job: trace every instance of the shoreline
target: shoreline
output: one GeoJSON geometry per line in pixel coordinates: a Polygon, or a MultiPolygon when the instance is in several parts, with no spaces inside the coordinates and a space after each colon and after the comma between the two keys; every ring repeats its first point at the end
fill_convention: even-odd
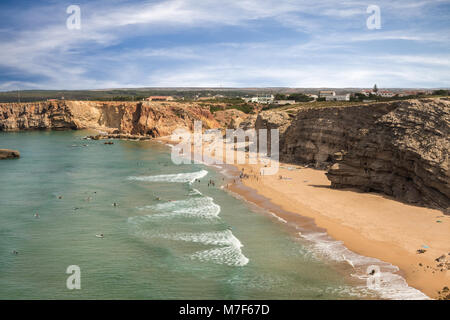
{"type": "MultiPolygon", "coordinates": [[[[395,275],[408,286],[433,299],[438,299],[443,288],[450,287],[450,275],[448,271],[450,264],[450,217],[437,210],[405,204],[381,194],[363,192],[356,190],[342,190],[332,189],[324,171],[306,168],[298,165],[280,163],[279,172],[273,176],[258,176],[261,164],[232,164],[220,165],[223,169],[233,168],[234,176],[224,188],[255,205],[309,233],[324,234],[322,241],[335,242],[351,253],[357,255],[356,259],[364,258],[368,261],[376,259],[376,264],[383,265],[381,272],[395,275]],[[438,267],[439,263],[434,260],[445,254],[444,268],[438,267]],[[239,175],[242,171],[250,177],[241,179],[239,175]],[[426,250],[423,254],[416,253],[419,249],[426,250]]],[[[172,145],[176,143],[167,136],[155,139],[162,143],[172,145]]],[[[343,261],[347,261],[345,256],[343,261]]]]}
{"type": "MultiPolygon", "coordinates": [[[[231,184],[228,189],[248,201],[277,215],[288,223],[293,223],[310,231],[324,230],[329,237],[337,241],[341,241],[344,247],[362,257],[373,258],[398,268],[398,274],[404,278],[409,286],[422,292],[432,299],[440,298],[438,292],[450,284],[450,276],[448,270],[441,271],[436,265],[435,259],[445,254],[450,261],[450,240],[445,240],[450,232],[450,218],[437,210],[408,205],[375,193],[364,193],[354,190],[334,190],[325,185],[328,181],[325,176],[324,171],[304,168],[300,166],[280,163],[280,170],[276,177],[270,176],[260,177],[258,181],[254,179],[237,179],[238,182],[231,184]],[[402,238],[405,227],[400,223],[412,213],[413,223],[420,222],[416,227],[424,232],[423,242],[427,243],[426,252],[418,255],[415,251],[422,248],[414,243],[418,243],[417,239],[402,238]],[[376,226],[386,226],[386,230],[369,225],[374,219],[361,220],[356,211],[351,209],[355,204],[358,208],[361,216],[369,217],[378,212],[377,204],[390,209],[400,217],[393,217],[384,223],[380,220],[386,217],[386,213],[382,214],[383,218],[377,219],[376,226]],[[339,203],[332,205],[336,197],[349,200],[361,200],[357,203],[353,202],[351,206],[340,207],[339,203]],[[400,235],[399,240],[381,237],[394,230],[400,235]],[[293,181],[276,178],[280,175],[287,179],[291,174],[292,178],[301,178],[300,171],[306,180],[293,181]],[[317,201],[317,197],[309,197],[313,193],[318,193],[314,188],[319,189],[320,205],[314,206],[313,202],[317,201]],[[295,190],[309,188],[313,188],[308,194],[303,197],[295,190]],[[332,214],[331,211],[341,210],[347,211],[343,217],[338,214],[332,214]],[[283,188],[282,184],[289,183],[288,188],[283,188]],[[289,189],[289,192],[280,192],[280,189],[289,189]],[[326,205],[330,206],[325,210],[319,210],[326,205]],[[437,216],[443,223],[436,223],[437,216]],[[311,182],[321,184],[311,186],[311,182]],[[332,195],[331,199],[326,199],[327,195],[332,195]]],[[[240,165],[233,164],[237,171],[247,173],[261,166],[248,164],[240,165]]]]}

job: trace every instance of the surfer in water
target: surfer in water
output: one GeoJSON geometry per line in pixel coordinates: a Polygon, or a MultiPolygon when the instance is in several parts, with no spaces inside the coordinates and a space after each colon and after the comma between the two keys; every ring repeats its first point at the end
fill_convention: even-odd
{"type": "Polygon", "coordinates": [[[39,218],[40,217],[38,213],[35,213],[34,217],[37,218],[39,218]]]}

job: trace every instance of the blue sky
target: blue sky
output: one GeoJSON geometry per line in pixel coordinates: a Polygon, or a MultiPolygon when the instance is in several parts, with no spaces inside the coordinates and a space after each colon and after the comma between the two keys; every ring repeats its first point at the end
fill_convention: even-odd
{"type": "Polygon", "coordinates": [[[0,90],[35,89],[79,89],[151,87],[371,87],[375,82],[380,87],[450,87],[450,0],[391,0],[369,1],[345,0],[341,1],[319,0],[158,0],[145,1],[105,0],[73,1],[1,0],[0,5],[0,90]],[[66,27],[67,9],[71,4],[81,7],[81,30],[70,30],[66,27]],[[368,5],[378,5],[381,13],[381,29],[368,30],[366,21],[371,14],[366,12],[368,5]]]}

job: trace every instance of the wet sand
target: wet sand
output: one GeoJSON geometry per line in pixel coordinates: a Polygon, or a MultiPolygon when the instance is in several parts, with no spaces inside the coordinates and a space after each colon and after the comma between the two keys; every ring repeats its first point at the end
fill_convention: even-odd
{"type": "MultiPolygon", "coordinates": [[[[356,190],[338,190],[330,188],[330,183],[325,175],[325,171],[306,168],[282,163],[277,175],[267,176],[259,176],[260,165],[235,165],[241,171],[250,176],[229,186],[230,190],[259,206],[271,209],[267,200],[286,211],[305,217],[312,218],[316,226],[325,229],[332,238],[342,241],[347,248],[361,255],[376,258],[399,267],[409,285],[423,292],[432,298],[439,298],[439,293],[445,286],[450,287],[450,276],[446,262],[450,262],[450,216],[445,216],[441,211],[405,204],[385,196],[373,193],[363,193],[356,190]],[[443,255],[447,256],[442,266],[435,259],[443,255]],[[424,254],[416,252],[421,249],[425,250],[424,254]],[[239,187],[240,183],[249,188],[239,187]]],[[[290,221],[295,218],[284,215],[283,219],[290,221]]]]}
{"type": "MultiPolygon", "coordinates": [[[[401,202],[380,194],[372,193],[364,193],[357,190],[339,190],[330,188],[330,183],[323,170],[317,170],[295,165],[281,163],[277,175],[263,176],[259,174],[262,165],[234,164],[236,178],[231,180],[228,189],[246,200],[272,212],[289,222],[311,230],[325,230],[333,239],[342,241],[344,246],[361,256],[372,257],[391,264],[400,268],[400,273],[406,280],[409,286],[416,288],[432,298],[440,298],[443,287],[450,287],[450,216],[445,216],[441,211],[407,204],[401,202]],[[247,178],[239,179],[240,172],[247,174],[247,178]],[[444,254],[445,260],[435,261],[444,254]],[[423,253],[416,252],[424,249],[423,253]]],[[[175,143],[168,137],[157,139],[164,143],[175,143]]]]}

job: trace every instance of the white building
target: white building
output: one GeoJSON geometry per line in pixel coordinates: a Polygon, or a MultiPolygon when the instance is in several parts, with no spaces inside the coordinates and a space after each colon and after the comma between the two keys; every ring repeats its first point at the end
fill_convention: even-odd
{"type": "Polygon", "coordinates": [[[253,97],[249,100],[252,102],[265,104],[269,104],[274,102],[274,95],[259,95],[255,97],[253,97]]]}
{"type": "Polygon", "coordinates": [[[345,94],[343,95],[337,95],[329,96],[325,96],[326,101],[350,101],[350,94],[345,94]]]}

